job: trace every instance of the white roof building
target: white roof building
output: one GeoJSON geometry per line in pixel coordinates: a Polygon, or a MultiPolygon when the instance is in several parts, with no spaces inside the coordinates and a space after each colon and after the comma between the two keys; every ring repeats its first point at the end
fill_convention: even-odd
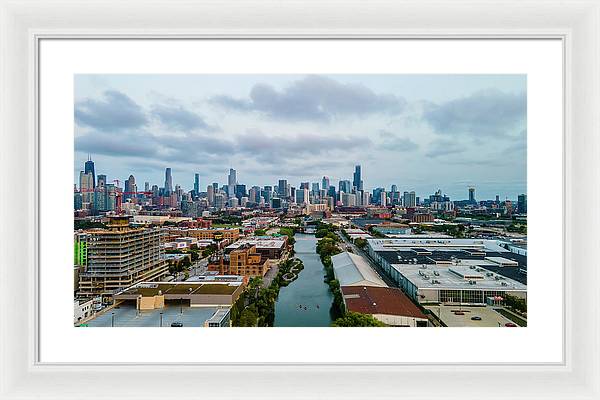
{"type": "Polygon", "coordinates": [[[340,282],[340,286],[364,286],[387,287],[387,285],[363,257],[349,252],[345,252],[336,255],[331,258],[336,279],[340,282]]]}

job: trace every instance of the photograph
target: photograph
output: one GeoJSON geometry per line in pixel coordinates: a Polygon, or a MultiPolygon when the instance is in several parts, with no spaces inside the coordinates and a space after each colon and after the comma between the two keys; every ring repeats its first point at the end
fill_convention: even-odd
{"type": "Polygon", "coordinates": [[[74,156],[73,175],[74,327],[135,327],[298,327],[527,327],[527,74],[144,74],[85,74],[74,74],[74,156]]]}

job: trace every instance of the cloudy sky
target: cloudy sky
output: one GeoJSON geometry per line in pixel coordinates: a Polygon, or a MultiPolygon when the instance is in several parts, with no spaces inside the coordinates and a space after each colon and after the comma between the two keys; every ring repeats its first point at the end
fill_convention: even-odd
{"type": "Polygon", "coordinates": [[[513,199],[520,193],[526,193],[526,75],[159,75],[75,75],[75,183],[89,153],[95,162],[96,174],[106,174],[108,180],[125,180],[132,173],[141,189],[145,181],[163,186],[165,167],[172,167],[174,183],[189,191],[193,186],[194,173],[200,173],[202,191],[212,182],[226,183],[229,167],[236,168],[239,182],[250,186],[274,185],[278,179],[286,179],[297,187],[301,181],[319,182],[325,174],[337,185],[339,179],[352,180],[354,164],[361,164],[365,189],[397,185],[401,191],[414,190],[424,198],[439,188],[456,200],[467,198],[467,187],[474,185],[478,199],[493,198],[496,194],[513,199]]]}

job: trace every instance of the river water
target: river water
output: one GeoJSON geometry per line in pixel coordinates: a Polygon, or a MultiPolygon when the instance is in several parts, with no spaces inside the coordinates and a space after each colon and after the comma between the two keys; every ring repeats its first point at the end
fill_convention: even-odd
{"type": "Polygon", "coordinates": [[[324,281],[324,270],[319,256],[316,252],[316,246],[317,240],[314,235],[302,234],[296,234],[294,237],[296,241],[294,247],[296,257],[303,261],[304,268],[300,273],[298,278],[287,286],[280,289],[278,299],[275,305],[275,313],[274,326],[279,327],[327,327],[331,325],[330,309],[333,298],[328,286],[324,281]]]}

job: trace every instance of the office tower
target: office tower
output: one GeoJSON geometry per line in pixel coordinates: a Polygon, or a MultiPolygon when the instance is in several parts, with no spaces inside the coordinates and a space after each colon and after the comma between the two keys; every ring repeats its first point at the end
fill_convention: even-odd
{"type": "Polygon", "coordinates": [[[152,196],[154,197],[158,197],[159,195],[159,189],[158,185],[153,185],[151,190],[152,192],[152,196]]]}
{"type": "Polygon", "coordinates": [[[302,182],[300,185],[300,189],[308,189],[309,187],[309,182],[302,182]]]}
{"type": "Polygon", "coordinates": [[[227,193],[229,197],[231,197],[235,195],[235,186],[237,183],[236,169],[230,168],[228,178],[228,182],[227,193]]]}
{"type": "Polygon", "coordinates": [[[387,207],[387,193],[383,189],[380,193],[380,205],[383,207],[387,207]]]}
{"type": "Polygon", "coordinates": [[[356,195],[353,193],[342,193],[341,196],[342,205],[346,207],[352,207],[356,206],[356,195]]]}
{"type": "Polygon", "coordinates": [[[230,197],[228,201],[228,206],[232,208],[237,208],[239,203],[238,199],[235,197],[230,197]]]}
{"type": "Polygon", "coordinates": [[[320,190],[318,181],[317,183],[312,183],[312,192],[314,195],[318,195],[320,190]]]}
{"type": "Polygon", "coordinates": [[[213,182],[212,184],[214,192],[215,193],[219,192],[218,191],[218,184],[217,182],[213,182]]]}
{"type": "Polygon", "coordinates": [[[226,199],[224,195],[221,193],[215,193],[214,196],[214,207],[218,209],[222,209],[225,208],[226,199]]]}
{"type": "Polygon", "coordinates": [[[336,195],[337,197],[335,186],[329,186],[327,192],[327,196],[328,196],[334,199],[334,203],[335,203],[336,195]]]}
{"type": "Polygon", "coordinates": [[[85,271],[80,273],[79,294],[85,297],[92,297],[104,294],[109,294],[118,289],[128,287],[138,282],[145,281],[157,281],[168,274],[168,264],[166,260],[162,260],[162,251],[161,243],[164,239],[164,233],[158,229],[129,227],[129,217],[109,217],[108,229],[90,230],[88,234],[90,239],[87,243],[87,267],[85,271]]]}
{"type": "Polygon", "coordinates": [[[93,202],[94,206],[93,209],[99,211],[107,211],[107,202],[106,179],[106,175],[98,175],[96,188],[94,190],[94,197],[93,202]]]}
{"type": "Polygon", "coordinates": [[[352,190],[351,182],[348,180],[342,180],[340,181],[339,182],[339,191],[342,192],[346,193],[350,193],[352,190]]]}
{"type": "Polygon", "coordinates": [[[135,179],[133,175],[130,175],[128,179],[125,181],[124,194],[124,200],[137,197],[136,196],[137,188],[136,189],[135,179]]]}
{"type": "Polygon", "coordinates": [[[416,199],[416,195],[414,191],[409,192],[405,191],[403,195],[403,203],[404,207],[410,207],[408,208],[416,207],[417,203],[416,199]]]}
{"type": "Polygon", "coordinates": [[[248,194],[249,200],[258,204],[259,202],[260,204],[261,196],[261,188],[258,186],[253,186],[252,188],[254,191],[255,196],[254,198],[248,194]]]}
{"type": "Polygon", "coordinates": [[[399,191],[398,190],[397,185],[393,184],[392,186],[391,184],[391,192],[395,193],[399,191]]]}
{"type": "Polygon", "coordinates": [[[234,195],[236,198],[241,199],[241,197],[245,197],[246,195],[246,185],[242,184],[236,184],[235,186],[234,195]]]}
{"type": "MultiPolygon", "coordinates": [[[[145,192],[150,192],[150,186],[149,182],[145,182],[144,185],[144,190],[145,192]]],[[[148,193],[145,193],[145,194],[146,195],[148,193]]]]}
{"type": "Polygon", "coordinates": [[[291,187],[288,183],[288,187],[286,190],[286,198],[290,198],[290,202],[294,202],[296,198],[296,189],[295,187],[291,187]]]}
{"type": "Polygon", "coordinates": [[[325,176],[323,176],[322,181],[322,189],[326,191],[329,189],[330,185],[330,181],[329,177],[325,176]]]}
{"type": "Polygon", "coordinates": [[[475,196],[475,189],[474,187],[470,187],[468,190],[469,196],[469,202],[472,203],[476,203],[475,196]]]}
{"type": "Polygon", "coordinates": [[[264,199],[266,204],[270,204],[271,200],[273,196],[273,190],[272,186],[264,186],[263,190],[261,193],[261,195],[264,199]]]}
{"type": "Polygon", "coordinates": [[[499,204],[500,203],[500,199],[498,194],[497,196],[496,194],[495,199],[496,204],[499,204]]]}
{"type": "Polygon", "coordinates": [[[170,196],[173,191],[171,168],[166,168],[165,174],[164,195],[168,197],[169,196],[170,196]]]}
{"type": "Polygon", "coordinates": [[[278,183],[278,193],[280,198],[286,198],[288,183],[287,185],[287,180],[279,180],[278,183]]]}
{"type": "Polygon", "coordinates": [[[353,188],[358,191],[362,191],[363,189],[363,183],[361,173],[361,166],[356,164],[355,169],[353,176],[353,188]]]}
{"type": "Polygon", "coordinates": [[[378,187],[378,188],[373,189],[372,199],[373,199],[374,204],[380,204],[381,196],[381,192],[384,192],[385,190],[386,189],[382,187],[378,187]]]}
{"type": "Polygon", "coordinates": [[[96,187],[95,172],[94,162],[91,159],[89,155],[88,157],[88,161],[85,162],[84,167],[84,173],[89,174],[93,175],[92,176],[91,181],[92,179],[92,187],[90,188],[94,189],[96,187]]]}
{"type": "Polygon", "coordinates": [[[82,194],[79,192],[74,192],[74,210],[78,210],[82,209],[83,205],[82,194]]]}
{"type": "Polygon", "coordinates": [[[526,214],[527,212],[527,196],[526,194],[522,194],[518,196],[517,209],[517,213],[526,214]]]}
{"type": "Polygon", "coordinates": [[[93,187],[93,177],[92,173],[85,173],[84,171],[80,171],[80,182],[79,186],[82,197],[82,203],[91,203],[93,195],[94,188],[93,187]]]}
{"type": "Polygon", "coordinates": [[[207,188],[207,199],[208,203],[210,206],[214,205],[214,200],[215,190],[214,185],[208,185],[207,188]]]}
{"type": "Polygon", "coordinates": [[[370,203],[370,193],[366,191],[363,191],[362,196],[362,205],[364,206],[368,206],[370,203]]]}
{"type": "Polygon", "coordinates": [[[301,205],[304,204],[310,204],[310,193],[308,187],[304,188],[302,188],[295,191],[295,193],[296,203],[301,205]]]}
{"type": "Polygon", "coordinates": [[[114,211],[120,208],[120,202],[121,200],[120,193],[118,193],[118,188],[113,184],[106,184],[106,211],[114,211]]]}
{"type": "Polygon", "coordinates": [[[200,192],[200,180],[199,175],[197,172],[194,177],[194,188],[195,196],[198,196],[200,192]]]}

